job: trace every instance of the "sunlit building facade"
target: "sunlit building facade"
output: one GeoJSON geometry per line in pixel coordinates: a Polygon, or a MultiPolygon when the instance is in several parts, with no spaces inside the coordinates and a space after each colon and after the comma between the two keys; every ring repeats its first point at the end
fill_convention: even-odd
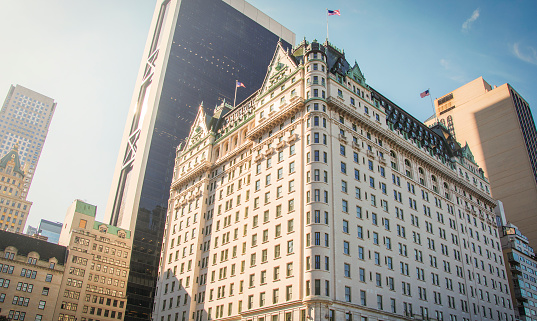
{"type": "Polygon", "coordinates": [[[367,84],[357,64],[349,65],[343,52],[330,44],[304,41],[290,52],[278,45],[263,83],[259,90],[238,106],[222,103],[209,114],[201,105],[186,141],[177,148],[153,316],[154,321],[182,320],[247,320],[251,321],[306,320],[378,320],[418,318],[444,320],[515,320],[493,208],[495,204],[488,191],[489,183],[475,162],[468,146],[461,147],[443,126],[427,127],[367,84]]]}
{"type": "Polygon", "coordinates": [[[468,144],[472,151],[476,161],[483,169],[485,174],[490,180],[490,185],[492,196],[503,203],[508,220],[519,228],[529,240],[531,244],[537,244],[537,217],[535,209],[537,202],[537,132],[528,102],[510,85],[506,83],[500,86],[492,86],[480,77],[435,100],[436,118],[431,118],[426,124],[432,124],[437,121],[446,126],[459,142],[468,144]]]}
{"type": "Polygon", "coordinates": [[[96,212],[96,207],[76,199],[68,209],[58,243],[68,248],[69,256],[65,263],[65,274],[57,293],[53,321],[71,321],[124,320],[127,299],[126,290],[129,270],[132,241],[130,231],[118,228],[95,220],[96,212]]]}
{"type": "Polygon", "coordinates": [[[66,247],[54,244],[26,235],[0,230],[0,316],[6,317],[10,320],[34,320],[39,321],[52,319],[65,269],[65,263],[68,253],[66,247]]]}

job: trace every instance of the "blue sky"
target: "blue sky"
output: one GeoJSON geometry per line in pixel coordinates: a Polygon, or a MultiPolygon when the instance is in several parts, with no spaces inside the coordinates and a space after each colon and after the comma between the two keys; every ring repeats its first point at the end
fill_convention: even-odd
{"type": "MultiPolygon", "coordinates": [[[[534,18],[537,11],[537,1],[403,1],[377,0],[373,1],[330,1],[328,9],[339,9],[342,15],[329,17],[330,42],[345,50],[346,56],[351,63],[356,60],[364,73],[369,84],[421,120],[425,120],[432,112],[430,99],[420,99],[419,93],[430,87],[432,98],[439,97],[480,76],[492,85],[499,85],[509,82],[529,103],[536,115],[537,94],[532,90],[537,79],[537,23],[534,18]]],[[[311,1],[305,6],[303,2],[276,0],[271,2],[255,0],[254,5],[296,33],[299,40],[305,36],[308,40],[315,38],[322,41],[326,38],[326,24],[325,9],[328,2],[311,1]]]]}
{"type": "MultiPolygon", "coordinates": [[[[11,84],[19,84],[56,99],[58,105],[28,199],[34,202],[28,223],[36,226],[41,218],[62,221],[67,208],[74,199],[81,199],[98,206],[98,217],[103,218],[124,125],[156,0],[96,0],[88,2],[61,0],[40,1],[34,0],[0,0],[0,99],[4,98],[11,84]]],[[[537,116],[537,92],[533,89],[537,80],[537,1],[439,1],[411,0],[342,1],[251,0],[252,4],[294,32],[301,39],[325,41],[326,35],[326,7],[340,10],[342,15],[329,17],[330,41],[345,52],[348,60],[359,64],[369,84],[419,119],[424,120],[433,113],[430,99],[420,99],[419,93],[429,88],[433,97],[439,97],[480,76],[492,85],[511,84],[530,104],[533,114],[537,116]]]]}

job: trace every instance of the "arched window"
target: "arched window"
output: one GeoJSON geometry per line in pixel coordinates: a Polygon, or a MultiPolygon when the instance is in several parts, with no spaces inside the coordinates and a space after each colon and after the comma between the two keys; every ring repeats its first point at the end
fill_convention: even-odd
{"type": "Polygon", "coordinates": [[[435,175],[432,175],[431,177],[433,186],[431,187],[433,187],[433,191],[437,193],[439,193],[438,184],[438,183],[437,179],[435,175]]]}

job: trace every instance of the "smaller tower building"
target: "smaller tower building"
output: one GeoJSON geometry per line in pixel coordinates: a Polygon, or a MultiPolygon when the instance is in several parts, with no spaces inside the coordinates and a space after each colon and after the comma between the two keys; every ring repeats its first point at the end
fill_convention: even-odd
{"type": "Polygon", "coordinates": [[[18,149],[18,145],[14,145],[11,151],[0,159],[0,229],[19,233],[23,232],[29,211],[32,203],[26,200],[27,193],[24,187],[24,181],[26,174],[21,165],[20,157],[18,149]]]}

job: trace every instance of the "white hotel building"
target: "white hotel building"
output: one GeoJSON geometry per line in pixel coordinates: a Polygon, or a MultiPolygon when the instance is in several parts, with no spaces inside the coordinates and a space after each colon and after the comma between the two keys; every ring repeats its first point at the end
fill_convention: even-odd
{"type": "Polygon", "coordinates": [[[330,44],[305,41],[288,53],[278,45],[263,85],[257,93],[235,108],[227,104],[216,107],[211,117],[201,106],[186,143],[178,148],[163,247],[153,321],[214,320],[283,321],[293,320],[368,320],[431,319],[456,321],[477,320],[513,320],[512,306],[493,209],[495,203],[489,194],[489,183],[475,163],[468,147],[461,147],[442,126],[428,128],[366,84],[358,65],[350,66],[342,52],[330,44]]]}

